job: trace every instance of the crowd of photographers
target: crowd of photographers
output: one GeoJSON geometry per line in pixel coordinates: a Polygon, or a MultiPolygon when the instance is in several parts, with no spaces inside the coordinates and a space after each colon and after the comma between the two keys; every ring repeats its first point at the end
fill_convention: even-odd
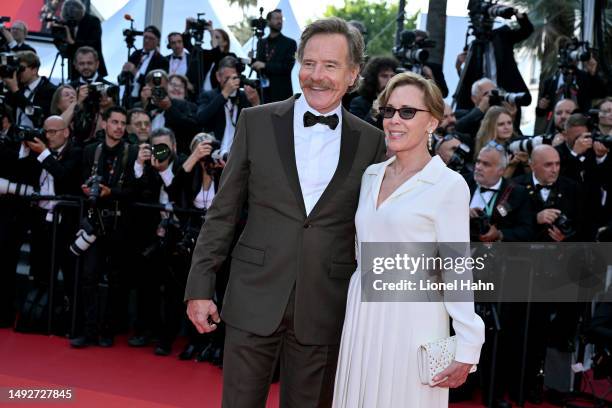
{"type": "MultiPolygon", "coordinates": [[[[0,325],[14,325],[16,311],[20,311],[16,325],[26,331],[39,328],[35,310],[49,307],[49,289],[61,269],[64,299],[73,314],[71,346],[79,348],[91,345],[112,346],[116,332],[130,329],[129,345],[137,347],[155,343],[155,354],[168,355],[181,328],[189,333],[189,342],[179,357],[222,363],[223,329],[209,336],[199,336],[185,320],[183,293],[193,248],[207,209],[215,196],[242,108],[285,99],[293,94],[290,74],[295,62],[296,42],[282,35],[282,11],[277,9],[251,23],[260,41],[250,60],[243,61],[230,52],[229,35],[201,17],[187,19],[185,31],[167,35],[168,56],[160,54],[161,33],[155,26],[123,31],[129,46],[142,35],[142,48],[131,53],[115,83],[106,78],[98,19],[86,14],[77,0],[64,1],[61,16],[48,19],[71,66],[69,80],[58,86],[38,74],[41,64],[34,47],[26,43],[27,27],[21,21],[0,29],[4,38],[0,74],[2,85],[0,116],[0,292],[0,325]],[[32,288],[23,305],[15,303],[15,274],[23,241],[29,241],[32,288]],[[257,80],[247,79],[245,69],[257,71],[257,80]],[[202,44],[206,32],[211,40],[210,47],[202,44]],[[271,33],[264,38],[266,24],[271,33]]],[[[534,29],[526,14],[505,6],[470,1],[473,41],[456,59],[460,84],[455,94],[456,110],[447,104],[443,121],[430,139],[430,151],[466,178],[471,190],[470,216],[472,240],[482,242],[518,242],[609,241],[611,236],[612,96],[610,84],[588,44],[572,39],[558,40],[558,70],[541,84],[536,109],[538,135],[526,136],[519,132],[521,113],[532,101],[510,47],[530,36],[534,29]],[[515,27],[492,28],[493,17],[515,18],[515,27]]],[[[394,74],[409,69],[435,81],[446,97],[448,92],[441,65],[428,61],[427,49],[434,46],[426,31],[404,31],[391,57],[373,55],[361,71],[362,85],[342,102],[354,114],[380,128],[386,111],[377,105],[377,97],[394,74]]],[[[547,345],[571,352],[580,315],[576,308],[549,304],[533,316],[538,320],[529,341],[530,362],[525,377],[529,399],[540,400],[536,387],[547,345]]],[[[495,399],[517,394],[520,348],[510,348],[497,362],[495,399]]],[[[502,324],[514,325],[521,311],[509,306],[501,318],[502,324]]],[[[227,277],[226,267],[217,281],[216,303],[221,306],[227,277]]],[[[504,329],[500,344],[513,341],[504,329]]]]}

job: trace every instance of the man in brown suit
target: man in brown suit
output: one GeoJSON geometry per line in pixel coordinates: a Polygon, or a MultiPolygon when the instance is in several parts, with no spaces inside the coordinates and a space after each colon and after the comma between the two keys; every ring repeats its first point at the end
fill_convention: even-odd
{"type": "Polygon", "coordinates": [[[195,248],[185,296],[188,303],[188,316],[200,332],[213,331],[220,320],[216,305],[212,301],[215,285],[215,275],[229,254],[237,222],[244,205],[248,202],[248,219],[244,230],[231,254],[232,260],[229,281],[224,299],[222,316],[226,325],[223,407],[264,407],[275,366],[280,359],[281,407],[326,407],[331,405],[338,350],[344,316],[349,279],[356,268],[354,218],[358,202],[362,174],[367,166],[384,159],[385,146],[383,133],[342,109],[341,99],[350,87],[354,87],[363,57],[363,39],[341,19],[332,18],[314,22],[304,30],[298,52],[301,67],[299,77],[304,94],[284,101],[246,109],[240,115],[232,148],[217,194],[211,207],[195,248]]]}

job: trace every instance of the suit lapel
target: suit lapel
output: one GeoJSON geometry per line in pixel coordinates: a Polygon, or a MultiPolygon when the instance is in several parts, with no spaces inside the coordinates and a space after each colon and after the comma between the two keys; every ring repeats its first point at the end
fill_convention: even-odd
{"type": "Polygon", "coordinates": [[[288,182],[295,196],[297,202],[302,214],[306,219],[306,211],[298,175],[295,156],[295,151],[293,125],[294,104],[295,99],[294,97],[280,104],[275,114],[273,127],[278,151],[288,182]]]}
{"type": "Polygon", "coordinates": [[[308,217],[309,218],[314,217],[332,196],[340,189],[352,167],[359,142],[359,132],[351,127],[351,123],[352,119],[346,110],[342,107],[342,127],[340,152],[338,165],[330,182],[319,199],[308,217]]]}

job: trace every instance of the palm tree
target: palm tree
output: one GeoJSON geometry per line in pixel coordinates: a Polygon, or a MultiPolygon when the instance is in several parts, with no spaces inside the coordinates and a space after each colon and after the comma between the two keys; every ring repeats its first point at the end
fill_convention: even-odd
{"type": "Polygon", "coordinates": [[[447,0],[439,0],[437,1],[429,1],[426,28],[429,34],[429,39],[436,41],[436,47],[430,50],[430,60],[441,65],[443,62],[445,45],[446,23],[446,16],[447,0]]]}

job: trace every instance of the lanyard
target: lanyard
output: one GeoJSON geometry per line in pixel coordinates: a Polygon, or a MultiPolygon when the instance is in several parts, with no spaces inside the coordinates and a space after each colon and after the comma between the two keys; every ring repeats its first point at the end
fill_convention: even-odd
{"type": "Polygon", "coordinates": [[[484,207],[485,212],[489,218],[492,216],[493,208],[493,206],[497,197],[498,193],[499,192],[496,192],[492,195],[490,200],[487,203],[483,196],[481,192],[479,192],[479,194],[483,202],[486,202],[485,209],[484,207]]]}

